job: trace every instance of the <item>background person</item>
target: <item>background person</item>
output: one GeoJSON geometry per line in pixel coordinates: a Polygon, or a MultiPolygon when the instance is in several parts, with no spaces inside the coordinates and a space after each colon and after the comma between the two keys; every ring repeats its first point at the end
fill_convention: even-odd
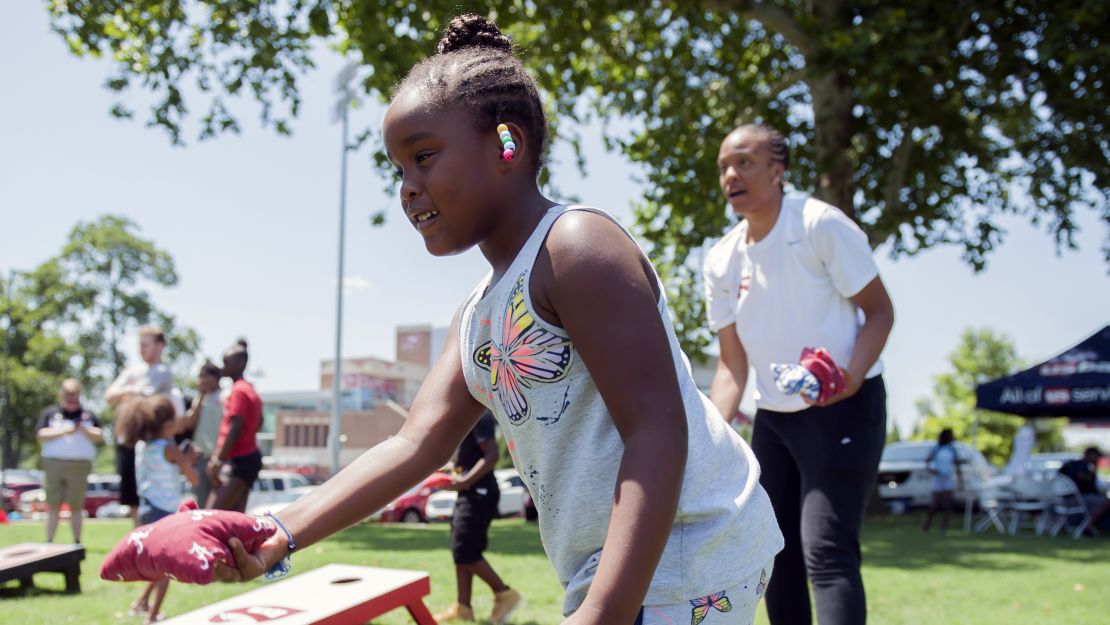
{"type": "Polygon", "coordinates": [[[223,418],[223,403],[220,396],[220,380],[222,376],[222,369],[207,359],[202,366],[197,378],[198,397],[192,404],[186,415],[182,429],[192,431],[191,442],[198,455],[196,466],[198,481],[194,488],[194,495],[199,506],[203,507],[207,504],[211,488],[211,481],[207,472],[207,466],[217,448],[217,443],[223,418]]]}
{"type": "Polygon", "coordinates": [[[215,450],[206,468],[211,490],[206,507],[244,512],[252,485],[256,480],[262,467],[262,456],[255,437],[262,423],[262,403],[253,386],[243,377],[248,361],[247,341],[241,339],[224,354],[222,373],[233,381],[230,393],[224,403],[223,413],[215,450]]]}
{"type": "Polygon", "coordinates": [[[53,542],[59,520],[61,503],[68,503],[74,543],[81,543],[82,516],[88,485],[87,477],[91,472],[97,451],[96,446],[103,442],[103,433],[97,417],[82,406],[80,401],[81,385],[76,379],[69,378],[62,383],[59,394],[59,404],[46,408],[38,421],[36,437],[42,446],[42,457],[45,476],[45,491],[48,514],[46,529],[46,542],[53,542]]]}
{"type": "Polygon", "coordinates": [[[950,428],[945,428],[938,436],[937,443],[927,458],[926,464],[933,477],[930,506],[925,515],[922,526],[923,533],[928,531],[934,514],[939,510],[943,510],[941,529],[942,533],[947,530],[953,505],[955,491],[963,489],[963,479],[958,457],[954,444],[954,434],[950,428]]]}
{"type": "MultiPolygon", "coordinates": [[[[124,412],[131,406],[138,405],[126,400],[153,395],[170,395],[174,385],[172,370],[162,361],[167,339],[161,329],[147,324],[138,330],[141,362],[126,369],[115,379],[105,392],[105,401],[115,409],[117,420],[125,418],[124,412]]],[[[120,478],[120,504],[130,506],[130,517],[136,522],[139,503],[135,473],[135,452],[133,446],[125,445],[117,433],[116,440],[116,468],[120,478]]]]}
{"type": "MultiPolygon", "coordinates": [[[[176,512],[182,498],[182,475],[192,484],[196,484],[195,453],[183,453],[174,442],[174,435],[178,428],[176,407],[167,395],[156,395],[135,400],[120,423],[121,435],[127,444],[134,446],[136,454],[136,473],[140,498],[138,522],[141,526],[153,523],[176,512]]],[[[145,623],[149,625],[161,620],[160,610],[168,588],[169,578],[147,584],[141,595],[130,607],[129,614],[145,616],[145,623]]]]}
{"type": "Polygon", "coordinates": [[[785,197],[783,180],[791,158],[783,134],[765,125],[743,125],[723,139],[718,156],[719,184],[735,214],[743,219],[706,253],[704,272],[708,321],[720,340],[720,357],[711,388],[711,398],[726,420],[735,413],[748,381],[749,367],[754,367],[756,412],[751,443],[762,470],[760,482],[769,494],[785,541],[766,594],[768,614],[773,625],[805,625],[811,622],[810,581],[820,624],[864,624],[866,603],[860,568],[859,532],[866,503],[874,490],[886,429],[886,395],[879,358],[893,325],[893,308],[862,230],[839,210],[811,197],[785,197]],[[797,362],[805,347],[826,347],[845,375],[845,389],[816,405],[777,389],[770,365],[797,362]]]}
{"type": "Polygon", "coordinates": [[[496,438],[496,419],[487,411],[460,444],[451,485],[444,489],[457,490],[458,496],[451,521],[451,546],[457,581],[457,601],[444,612],[436,616],[436,622],[475,621],[471,600],[473,579],[476,575],[494,591],[494,607],[488,620],[496,625],[504,622],[521,602],[520,593],[506,585],[483,555],[488,545],[489,525],[497,515],[500,496],[499,486],[493,472],[500,454],[496,438]]]}

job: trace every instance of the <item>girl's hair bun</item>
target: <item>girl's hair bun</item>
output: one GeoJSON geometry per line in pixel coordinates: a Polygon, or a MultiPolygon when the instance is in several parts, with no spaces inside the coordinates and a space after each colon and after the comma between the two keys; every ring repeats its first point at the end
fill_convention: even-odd
{"type": "Polygon", "coordinates": [[[512,40],[503,34],[491,20],[486,17],[474,14],[465,14],[452,17],[437,47],[437,53],[444,54],[471,47],[497,50],[508,54],[512,53],[512,40]]]}

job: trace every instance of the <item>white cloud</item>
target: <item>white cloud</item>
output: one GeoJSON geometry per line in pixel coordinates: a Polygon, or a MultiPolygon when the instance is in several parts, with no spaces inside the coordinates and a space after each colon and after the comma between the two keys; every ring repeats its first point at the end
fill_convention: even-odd
{"type": "Polygon", "coordinates": [[[361,276],[347,276],[343,278],[344,295],[348,296],[369,291],[372,286],[372,282],[361,276]]]}

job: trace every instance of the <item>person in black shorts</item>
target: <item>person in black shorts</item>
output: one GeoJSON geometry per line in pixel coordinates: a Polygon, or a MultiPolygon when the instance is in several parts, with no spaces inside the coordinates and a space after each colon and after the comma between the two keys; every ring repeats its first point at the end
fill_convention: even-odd
{"type": "Polygon", "coordinates": [[[473,577],[477,576],[494,591],[494,605],[489,621],[497,625],[505,622],[522,601],[520,593],[506,585],[489,563],[484,558],[483,553],[488,545],[488,529],[493,518],[497,515],[500,492],[493,470],[499,457],[494,416],[487,411],[459,446],[452,484],[445,488],[456,490],[458,495],[451,523],[451,545],[457,580],[457,601],[444,612],[435,617],[437,622],[475,621],[471,600],[473,577]]]}

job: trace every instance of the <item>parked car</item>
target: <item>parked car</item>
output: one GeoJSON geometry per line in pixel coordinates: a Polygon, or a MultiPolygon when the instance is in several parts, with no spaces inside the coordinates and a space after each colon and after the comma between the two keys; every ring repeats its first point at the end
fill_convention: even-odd
{"type": "Polygon", "coordinates": [[[246,510],[250,514],[263,514],[267,512],[276,512],[308,492],[316,488],[307,477],[297,472],[269,470],[264,469],[260,472],[249,493],[246,510]]]}
{"type": "Polygon", "coordinates": [[[1056,475],[1061,467],[1066,463],[1081,458],[1079,454],[1071,452],[1052,452],[1032,454],[1023,466],[1024,473],[1033,479],[1039,481],[1049,481],[1056,475]]]}
{"type": "MultiPolygon", "coordinates": [[[[880,499],[894,507],[926,506],[930,504],[933,475],[926,467],[927,458],[937,443],[930,441],[904,441],[888,444],[883,452],[879,466],[878,481],[880,499]]],[[[958,500],[965,494],[976,494],[997,475],[997,471],[978,450],[962,442],[955,442],[956,454],[963,480],[964,490],[957,494],[958,500]]]]}
{"type": "Polygon", "coordinates": [[[0,488],[0,505],[6,513],[20,510],[20,497],[25,493],[32,490],[41,489],[43,485],[41,472],[36,471],[6,470],[3,474],[3,484],[0,488]]]}
{"type": "MultiPolygon", "coordinates": [[[[81,512],[88,517],[95,517],[98,509],[102,506],[119,501],[120,485],[120,479],[118,475],[112,474],[90,474],[87,479],[88,483],[85,502],[81,512]]],[[[40,488],[25,492],[20,497],[20,510],[26,517],[47,512],[45,489],[40,488]]],[[[64,502],[61,507],[62,513],[69,512],[69,506],[64,502]]]]}
{"type": "MultiPolygon", "coordinates": [[[[493,471],[500,489],[500,498],[498,508],[498,516],[502,517],[522,515],[526,516],[526,504],[531,501],[524,483],[515,469],[508,468],[493,471]]],[[[450,519],[453,514],[457,495],[456,491],[443,491],[429,497],[425,510],[425,515],[430,521],[450,519]]]]}
{"type": "Polygon", "coordinates": [[[119,503],[117,500],[100,506],[95,510],[95,517],[100,519],[123,518],[130,517],[131,506],[119,503]]]}
{"type": "Polygon", "coordinates": [[[396,499],[376,515],[381,522],[402,522],[409,523],[426,522],[430,520],[425,516],[426,505],[430,498],[450,491],[440,491],[443,487],[451,483],[451,476],[444,472],[435,472],[420,484],[414,487],[396,499]]]}

